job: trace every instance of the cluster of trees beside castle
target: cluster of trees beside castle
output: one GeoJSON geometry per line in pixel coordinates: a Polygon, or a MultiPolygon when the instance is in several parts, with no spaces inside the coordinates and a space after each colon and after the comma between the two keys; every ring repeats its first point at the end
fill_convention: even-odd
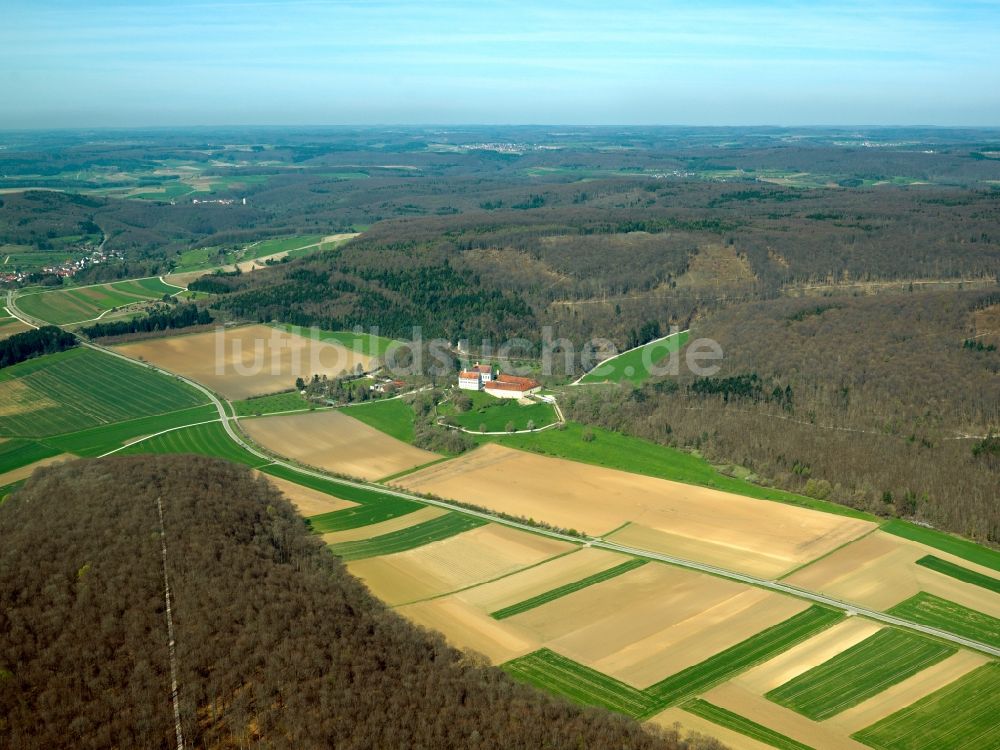
{"type": "Polygon", "coordinates": [[[135,456],[79,461],[40,470],[0,508],[0,746],[28,748],[175,747],[176,741],[165,608],[160,506],[173,613],[179,719],[185,744],[190,747],[355,748],[387,747],[535,749],[578,746],[643,750],[713,750],[715,741],[684,741],[674,732],[645,727],[620,715],[576,705],[514,681],[479,658],[448,646],[441,636],[415,626],[382,604],[334,558],[276,489],[244,467],[196,456],[135,456]]]}

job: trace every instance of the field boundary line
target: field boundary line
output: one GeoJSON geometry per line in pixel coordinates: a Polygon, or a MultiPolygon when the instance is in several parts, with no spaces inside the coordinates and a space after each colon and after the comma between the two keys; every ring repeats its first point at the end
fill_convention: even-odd
{"type": "Polygon", "coordinates": [[[98,456],[98,458],[103,458],[109,456],[150,439],[175,431],[202,425],[216,423],[222,421],[218,418],[215,419],[169,428],[156,433],[140,437],[119,447],[98,456]]]}
{"type": "MultiPolygon", "coordinates": [[[[576,380],[568,385],[572,386],[582,385],[581,381],[598,367],[639,349],[664,341],[675,336],[678,336],[684,333],[689,333],[691,329],[689,328],[684,330],[671,333],[656,339],[651,340],[639,345],[618,353],[613,356],[601,361],[584,373],[576,380]]],[[[597,385],[603,383],[593,383],[597,385]]]]}

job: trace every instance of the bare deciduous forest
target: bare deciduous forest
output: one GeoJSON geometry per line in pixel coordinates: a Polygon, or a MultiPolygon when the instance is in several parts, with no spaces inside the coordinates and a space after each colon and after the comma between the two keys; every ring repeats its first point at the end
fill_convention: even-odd
{"type": "Polygon", "coordinates": [[[719,747],[714,741],[685,742],[670,732],[656,732],[616,714],[578,707],[512,681],[499,670],[447,646],[440,636],[415,627],[374,599],[323,546],[275,488],[243,467],[195,456],[139,457],[79,461],[38,470],[29,483],[0,506],[0,737],[3,747],[175,747],[157,499],[161,499],[172,597],[181,725],[188,746],[224,748],[263,747],[559,748],[578,746],[631,749],[702,750],[719,747]]]}

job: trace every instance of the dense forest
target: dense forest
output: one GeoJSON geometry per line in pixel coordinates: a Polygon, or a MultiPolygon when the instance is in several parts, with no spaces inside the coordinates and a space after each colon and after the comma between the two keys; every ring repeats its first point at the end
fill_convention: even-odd
{"type": "Polygon", "coordinates": [[[683,741],[671,732],[654,731],[616,714],[576,706],[515,682],[474,655],[454,651],[437,635],[417,628],[382,605],[330,555],[274,487],[244,468],[196,456],[146,456],[79,461],[38,470],[25,486],[0,505],[0,727],[0,746],[27,748],[163,748],[176,746],[163,576],[169,577],[180,724],[185,742],[192,747],[483,748],[549,748],[586,747],[672,750],[720,747],[712,741],[683,741]]]}
{"type": "Polygon", "coordinates": [[[63,351],[76,345],[76,338],[72,335],[55,326],[44,326],[40,328],[19,333],[0,340],[0,368],[15,364],[26,360],[32,357],[63,351]]]}
{"type": "Polygon", "coordinates": [[[963,343],[976,333],[977,314],[1000,303],[998,292],[957,291],[826,297],[816,300],[784,299],[735,305],[696,321],[691,337],[711,337],[720,343],[725,355],[718,375],[698,379],[682,368],[679,378],[651,382],[641,388],[610,386],[566,391],[564,409],[569,417],[673,445],[698,449],[716,462],[738,464],[783,487],[878,513],[913,518],[990,543],[1000,543],[1000,507],[995,500],[1000,474],[987,438],[1000,422],[1000,357],[996,350],[969,348],[963,343]]]}

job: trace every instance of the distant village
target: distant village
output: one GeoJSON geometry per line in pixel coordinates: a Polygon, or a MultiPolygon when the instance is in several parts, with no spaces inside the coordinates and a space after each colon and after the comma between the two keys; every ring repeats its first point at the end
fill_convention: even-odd
{"type": "MultiPolygon", "coordinates": [[[[27,281],[32,274],[45,274],[68,278],[89,267],[114,260],[120,260],[124,257],[122,251],[107,251],[96,249],[86,255],[73,259],[66,260],[60,264],[44,266],[40,268],[30,270],[8,271],[3,270],[3,265],[0,265],[0,282],[7,283],[22,283],[27,281]]],[[[0,260],[0,264],[5,263],[6,259],[0,260]]]]}

